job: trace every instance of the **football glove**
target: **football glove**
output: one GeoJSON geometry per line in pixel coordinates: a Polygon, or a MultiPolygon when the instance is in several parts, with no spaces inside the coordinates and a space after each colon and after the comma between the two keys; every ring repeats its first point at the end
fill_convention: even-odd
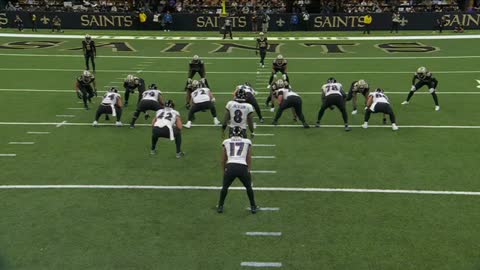
{"type": "Polygon", "coordinates": [[[77,95],[78,98],[81,99],[83,98],[82,93],[80,91],[76,91],[77,95]]]}
{"type": "Polygon", "coordinates": [[[417,88],[413,85],[412,84],[411,91],[415,91],[416,89],[417,88]]]}
{"type": "Polygon", "coordinates": [[[214,98],[212,98],[211,102],[214,103],[215,103],[216,99],[214,98]]]}
{"type": "Polygon", "coordinates": [[[286,80],[287,78],[286,74],[283,74],[282,76],[283,80],[286,80]]]}
{"type": "Polygon", "coordinates": [[[97,91],[97,89],[94,89],[94,96],[97,97],[98,96],[97,91]]]}

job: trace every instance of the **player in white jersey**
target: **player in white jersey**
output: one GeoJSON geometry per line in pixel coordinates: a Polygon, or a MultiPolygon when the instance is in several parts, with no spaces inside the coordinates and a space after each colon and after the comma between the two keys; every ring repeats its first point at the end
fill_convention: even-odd
{"type": "Polygon", "coordinates": [[[247,134],[246,129],[248,125],[252,138],[254,136],[253,113],[254,110],[252,105],[246,102],[246,93],[244,89],[240,87],[235,93],[235,98],[233,101],[229,101],[226,106],[226,112],[224,120],[222,127],[222,133],[223,135],[228,125],[229,127],[229,137],[233,136],[232,135],[233,128],[237,126],[242,129],[242,137],[247,139],[247,134]]]}
{"type": "Polygon", "coordinates": [[[181,137],[182,121],[179,112],[174,109],[175,105],[172,100],[168,100],[165,104],[165,107],[161,109],[156,112],[156,116],[153,120],[152,125],[153,131],[152,129],[151,150],[150,154],[155,155],[157,152],[156,146],[159,138],[167,138],[175,141],[176,147],[176,157],[179,158],[185,155],[181,150],[182,136],[181,137]]]}
{"type": "Polygon", "coordinates": [[[304,128],[309,128],[309,126],[306,122],[303,114],[302,105],[302,100],[300,96],[291,89],[286,87],[284,80],[279,80],[275,83],[279,88],[272,94],[277,100],[279,104],[279,108],[276,113],[276,114],[272,123],[273,125],[277,125],[278,121],[282,114],[284,110],[289,108],[293,108],[295,112],[296,117],[302,122],[304,128]]]}
{"type": "Polygon", "coordinates": [[[388,114],[390,118],[392,125],[392,130],[396,131],[399,128],[396,124],[396,119],[388,98],[384,93],[383,89],[377,88],[374,92],[369,94],[367,102],[367,108],[365,116],[364,124],[362,126],[364,129],[368,128],[368,122],[372,113],[381,113],[388,114]]]}
{"type": "Polygon", "coordinates": [[[188,117],[188,121],[185,125],[186,128],[190,128],[193,121],[195,117],[194,114],[199,111],[210,110],[213,118],[214,118],[214,124],[219,126],[220,122],[217,118],[216,108],[214,103],[215,99],[210,89],[206,87],[202,87],[199,81],[194,80],[192,83],[192,87],[193,91],[191,95],[191,106],[188,117]]]}
{"type": "Polygon", "coordinates": [[[245,101],[250,104],[252,105],[256,112],[259,119],[260,123],[263,123],[264,121],[261,111],[261,110],[255,97],[256,95],[256,91],[252,88],[250,83],[246,82],[245,84],[237,86],[237,87],[234,93],[234,98],[236,93],[239,89],[243,89],[245,91],[246,95],[245,101]]]}
{"type": "Polygon", "coordinates": [[[217,207],[217,213],[223,213],[225,200],[230,186],[237,177],[240,180],[246,189],[250,204],[251,211],[254,215],[257,212],[258,208],[255,202],[253,189],[251,183],[251,176],[250,171],[251,167],[252,151],[251,152],[252,143],[249,139],[241,138],[242,129],[238,126],[233,128],[233,137],[225,140],[222,142],[223,147],[222,166],[224,174],[223,177],[223,183],[219,201],[217,207]]]}
{"type": "Polygon", "coordinates": [[[164,103],[162,95],[155,84],[151,84],[148,90],[144,91],[141,95],[142,97],[141,101],[137,104],[137,108],[133,116],[132,120],[130,124],[130,128],[135,128],[135,123],[139,116],[142,111],[145,115],[145,121],[149,118],[147,111],[150,110],[157,111],[162,108],[164,103]]]}
{"type": "Polygon", "coordinates": [[[98,120],[102,114],[111,114],[117,119],[116,124],[118,127],[122,126],[121,120],[122,110],[123,103],[121,97],[118,93],[118,90],[113,86],[103,97],[102,101],[97,110],[96,114],[95,119],[92,125],[95,127],[98,126],[98,120]]]}
{"type": "Polygon", "coordinates": [[[333,108],[335,105],[341,112],[345,127],[345,131],[349,131],[351,130],[348,124],[348,118],[346,110],[345,101],[346,96],[343,88],[342,84],[338,83],[335,78],[331,77],[327,80],[327,83],[322,86],[322,99],[323,103],[318,114],[317,122],[315,127],[320,127],[320,122],[323,116],[326,109],[329,108],[333,108]]]}

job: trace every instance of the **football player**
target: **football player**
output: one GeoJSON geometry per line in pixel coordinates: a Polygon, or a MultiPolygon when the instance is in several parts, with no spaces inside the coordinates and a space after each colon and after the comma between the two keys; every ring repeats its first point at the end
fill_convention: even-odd
{"type": "Polygon", "coordinates": [[[335,78],[331,77],[327,81],[327,83],[322,86],[322,99],[323,103],[318,114],[317,122],[315,127],[320,127],[320,122],[323,116],[326,109],[329,108],[333,108],[335,105],[341,112],[344,123],[345,131],[350,131],[351,129],[348,124],[348,118],[346,110],[345,102],[346,96],[345,92],[344,92],[342,84],[338,83],[335,78]]]}
{"type": "Polygon", "coordinates": [[[287,65],[288,65],[287,61],[282,55],[278,55],[272,64],[272,72],[269,80],[269,84],[266,88],[270,88],[275,76],[278,72],[282,73],[282,79],[285,81],[289,82],[289,78],[287,72],[287,65]]]}
{"type": "Polygon", "coordinates": [[[190,109],[191,97],[191,95],[193,91],[192,85],[192,81],[193,80],[189,79],[185,88],[186,96],[186,105],[185,105],[187,109],[190,109]]]}
{"type": "Polygon", "coordinates": [[[357,114],[358,113],[357,108],[357,94],[360,94],[359,93],[363,95],[365,99],[365,104],[366,104],[370,89],[368,84],[365,80],[361,79],[360,80],[352,82],[349,92],[348,92],[346,101],[348,101],[352,100],[353,109],[352,114],[353,115],[357,114]]]}
{"type": "Polygon", "coordinates": [[[152,131],[151,154],[154,155],[158,152],[156,146],[159,138],[167,138],[175,141],[176,149],[176,158],[181,158],[185,154],[181,151],[182,135],[181,137],[182,121],[179,112],[174,109],[175,105],[172,100],[168,100],[165,104],[165,107],[161,109],[156,112],[156,116],[153,120],[152,125],[152,131]]]}
{"type": "Polygon", "coordinates": [[[191,106],[188,117],[188,121],[185,125],[186,128],[190,128],[193,121],[195,117],[194,114],[199,111],[203,111],[209,109],[214,119],[214,124],[219,126],[220,122],[217,118],[216,108],[214,103],[215,99],[211,91],[208,87],[203,87],[199,81],[195,80],[192,83],[192,89],[193,89],[191,101],[191,106]]]}
{"type": "Polygon", "coordinates": [[[438,101],[438,97],[436,93],[436,89],[438,84],[438,79],[434,78],[432,73],[428,71],[425,67],[419,67],[413,77],[412,82],[412,86],[410,91],[407,97],[406,101],[402,102],[402,105],[407,105],[412,97],[416,91],[425,85],[429,87],[429,91],[433,98],[435,105],[435,112],[440,110],[439,102],[438,101]]]}
{"type": "Polygon", "coordinates": [[[97,95],[96,85],[95,78],[88,70],[85,70],[82,74],[81,76],[77,77],[75,85],[76,92],[79,99],[83,99],[84,106],[87,111],[89,108],[87,102],[91,102],[92,98],[97,95]]]}
{"type": "Polygon", "coordinates": [[[237,86],[237,87],[234,93],[234,98],[236,93],[239,89],[243,89],[245,91],[246,97],[245,101],[250,104],[252,105],[255,110],[260,121],[260,123],[263,123],[264,121],[261,111],[261,110],[255,97],[256,93],[256,92],[252,87],[250,83],[246,82],[245,84],[237,86]]]}
{"type": "Polygon", "coordinates": [[[367,100],[367,108],[365,116],[364,124],[362,126],[364,129],[368,128],[368,122],[372,113],[382,113],[390,115],[390,120],[392,124],[392,130],[396,131],[399,128],[396,124],[396,119],[388,98],[384,93],[383,89],[377,88],[374,93],[370,93],[367,100]]]}
{"type": "Polygon", "coordinates": [[[294,108],[295,114],[302,123],[304,128],[308,128],[310,127],[306,122],[303,114],[302,107],[302,100],[300,96],[291,89],[287,87],[283,80],[279,80],[275,83],[278,88],[273,95],[277,100],[279,104],[279,108],[276,113],[276,114],[272,123],[273,125],[277,125],[278,121],[282,114],[284,110],[290,108],[294,108]]]}
{"type": "Polygon", "coordinates": [[[248,139],[242,137],[242,130],[240,126],[234,127],[232,132],[233,136],[230,138],[223,141],[223,153],[222,157],[223,183],[217,208],[217,213],[223,213],[224,209],[224,203],[230,186],[237,177],[240,180],[246,189],[250,204],[251,213],[255,214],[258,210],[254,197],[254,193],[251,182],[252,182],[250,170],[252,165],[252,142],[248,139]]]}
{"type": "Polygon", "coordinates": [[[138,89],[139,93],[137,104],[141,100],[143,92],[146,90],[146,86],[145,81],[141,78],[137,77],[133,75],[127,75],[127,77],[124,82],[125,94],[125,107],[129,106],[128,105],[130,94],[133,94],[135,91],[135,89],[138,89]]]}
{"type": "Polygon", "coordinates": [[[240,127],[242,130],[242,137],[247,139],[247,133],[246,128],[248,124],[252,139],[254,135],[253,112],[254,110],[252,105],[246,102],[246,93],[244,89],[240,87],[235,93],[235,97],[233,101],[229,101],[226,106],[226,112],[224,120],[222,127],[222,133],[223,135],[228,125],[229,127],[229,136],[231,137],[233,133],[233,129],[236,127],[240,127]]]}
{"type": "Polygon", "coordinates": [[[268,47],[268,41],[263,32],[261,32],[260,31],[259,36],[256,41],[257,42],[256,47],[256,52],[257,56],[259,51],[260,54],[260,61],[259,65],[263,68],[264,68],[264,62],[266,55],[268,47]]]}
{"type": "Polygon", "coordinates": [[[130,124],[130,128],[135,128],[135,123],[139,116],[142,111],[145,115],[145,121],[149,118],[147,111],[152,110],[156,112],[157,111],[163,108],[164,103],[162,95],[155,84],[151,84],[149,89],[143,92],[141,101],[137,104],[137,108],[133,116],[132,120],[130,124]]]}
{"type": "Polygon", "coordinates": [[[98,124],[98,120],[102,114],[110,114],[114,117],[116,117],[116,127],[122,127],[121,119],[122,111],[122,106],[123,106],[121,97],[118,93],[118,90],[113,86],[103,97],[102,101],[97,110],[96,114],[95,119],[92,125],[97,128],[98,124]]]}
{"type": "Polygon", "coordinates": [[[197,72],[199,74],[201,78],[201,82],[205,84],[209,89],[210,87],[206,78],[206,76],[205,63],[200,58],[198,55],[194,55],[190,63],[189,64],[189,72],[188,77],[187,84],[191,82],[191,81],[197,72]]]}
{"type": "Polygon", "coordinates": [[[89,61],[91,60],[93,71],[95,74],[95,62],[94,60],[96,56],[96,50],[95,43],[91,38],[91,36],[87,34],[82,42],[82,46],[85,59],[86,63],[86,70],[89,70],[89,61]]]}

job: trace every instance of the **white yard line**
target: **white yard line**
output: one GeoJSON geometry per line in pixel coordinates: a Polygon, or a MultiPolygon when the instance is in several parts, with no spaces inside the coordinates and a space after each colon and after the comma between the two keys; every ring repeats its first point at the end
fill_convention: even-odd
{"type": "Polygon", "coordinates": [[[0,154],[0,157],[16,157],[16,154],[0,154]]]}
{"type": "Polygon", "coordinates": [[[250,236],[281,236],[282,234],[282,232],[246,232],[245,235],[250,236]]]}
{"type": "Polygon", "coordinates": [[[241,262],[241,264],[240,265],[244,267],[248,267],[265,268],[278,268],[282,267],[282,263],[278,262],[241,262]]]}
{"type": "Polygon", "coordinates": [[[81,108],[77,107],[76,108],[70,107],[72,108],[66,108],[69,110],[85,110],[85,108],[81,108]]]}
{"type": "Polygon", "coordinates": [[[255,136],[274,136],[275,134],[260,133],[256,133],[255,136]]]}
{"type": "Polygon", "coordinates": [[[276,147],[276,145],[274,144],[253,144],[254,147],[276,147]]]}
{"type": "Polygon", "coordinates": [[[65,117],[68,118],[72,118],[76,116],[74,115],[56,115],[56,117],[61,117],[61,118],[65,117]]]}
{"type": "Polygon", "coordinates": [[[50,134],[50,132],[42,132],[28,131],[27,134],[42,135],[50,134]]]}
{"type": "Polygon", "coordinates": [[[277,172],[278,171],[268,170],[251,170],[253,171],[249,171],[253,174],[276,174],[277,172]]]}
{"type": "Polygon", "coordinates": [[[252,156],[253,159],[274,159],[277,157],[273,156],[252,156]]]}
{"type": "Polygon", "coordinates": [[[10,142],[7,144],[12,145],[32,145],[36,143],[34,142],[10,142]]]}
{"type": "MultiPolygon", "coordinates": [[[[369,193],[392,194],[432,195],[450,195],[473,196],[480,196],[480,191],[445,191],[425,190],[391,189],[368,189],[346,188],[317,188],[295,187],[255,187],[255,191],[269,191],[292,192],[321,192],[344,193],[369,193]]],[[[151,190],[221,190],[222,187],[218,186],[162,186],[122,185],[0,185],[0,189],[116,189],[151,190]]],[[[245,191],[245,187],[230,187],[229,190],[245,191]]],[[[272,211],[279,211],[275,207],[275,210],[269,210],[272,211]]],[[[265,208],[261,208],[262,212],[265,208]]]]}
{"type": "Polygon", "coordinates": [[[66,124],[67,122],[68,121],[64,121],[62,122],[57,124],[56,127],[58,128],[66,124]]]}

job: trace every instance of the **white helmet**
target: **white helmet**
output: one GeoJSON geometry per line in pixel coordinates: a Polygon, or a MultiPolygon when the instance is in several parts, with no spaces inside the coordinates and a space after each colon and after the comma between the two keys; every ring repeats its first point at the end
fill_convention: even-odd
{"type": "Polygon", "coordinates": [[[196,89],[200,88],[201,85],[199,81],[197,80],[193,80],[191,84],[193,89],[196,89]]]}
{"type": "Polygon", "coordinates": [[[368,86],[367,82],[365,80],[361,79],[359,81],[358,79],[357,86],[359,88],[367,88],[368,86]]]}
{"type": "Polygon", "coordinates": [[[128,75],[127,76],[126,81],[129,82],[133,82],[134,80],[134,76],[130,74],[128,75]]]}
{"type": "Polygon", "coordinates": [[[423,67],[419,67],[417,70],[417,74],[424,75],[428,72],[427,68],[422,66],[423,67]]]}
{"type": "Polygon", "coordinates": [[[81,74],[85,77],[91,77],[91,73],[87,70],[83,71],[83,74],[81,74]]]}

